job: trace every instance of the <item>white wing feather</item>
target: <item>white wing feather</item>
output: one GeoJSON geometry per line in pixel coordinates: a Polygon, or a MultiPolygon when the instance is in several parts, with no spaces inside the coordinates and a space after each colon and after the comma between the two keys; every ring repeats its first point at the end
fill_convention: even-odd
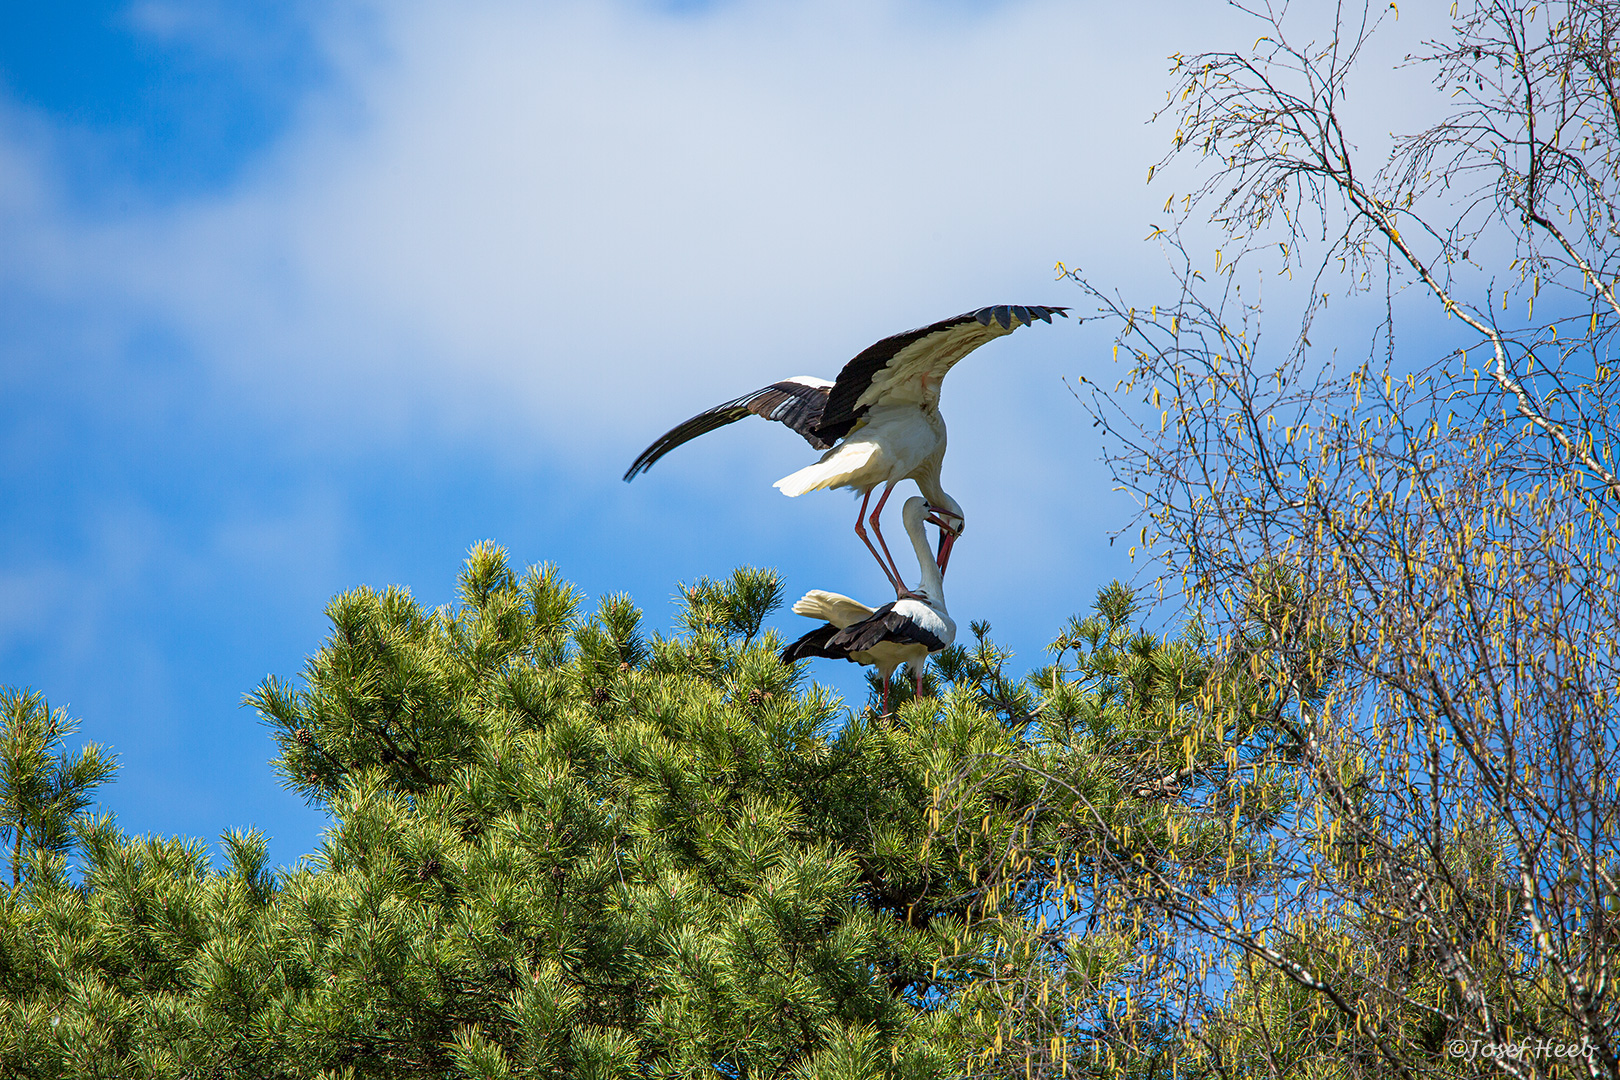
{"type": "Polygon", "coordinates": [[[870,616],[875,609],[844,595],[822,590],[812,590],[795,603],[791,610],[796,614],[825,621],[842,629],[870,616]]]}

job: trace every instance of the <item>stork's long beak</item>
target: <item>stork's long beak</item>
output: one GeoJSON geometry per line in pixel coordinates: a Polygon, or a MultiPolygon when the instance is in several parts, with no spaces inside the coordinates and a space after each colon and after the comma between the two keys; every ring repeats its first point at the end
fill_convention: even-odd
{"type": "Polygon", "coordinates": [[[942,577],[946,570],[951,551],[958,534],[947,529],[941,528],[937,559],[937,564],[942,577]]]}
{"type": "Polygon", "coordinates": [[[961,531],[962,521],[955,514],[930,506],[926,520],[940,528],[940,537],[936,562],[941,574],[944,575],[949,559],[951,550],[961,531]],[[946,518],[955,519],[955,524],[948,523],[946,518]]]}

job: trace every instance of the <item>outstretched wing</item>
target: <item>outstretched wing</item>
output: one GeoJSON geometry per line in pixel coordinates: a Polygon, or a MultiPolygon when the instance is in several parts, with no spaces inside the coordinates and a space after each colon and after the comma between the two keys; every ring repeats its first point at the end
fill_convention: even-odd
{"type": "Polygon", "coordinates": [[[751,413],[784,424],[800,434],[816,450],[827,450],[834,441],[820,436],[816,429],[833,383],[811,376],[797,376],[770,385],[700,413],[667,432],[642,452],[622,477],[627,482],[648,469],[660,458],[676,447],[698,436],[734,422],[751,413]]]}
{"type": "Polygon", "coordinates": [[[866,652],[882,642],[923,645],[932,653],[944,649],[947,645],[944,641],[896,608],[894,601],[879,608],[870,616],[839,631],[828,638],[825,647],[831,651],[817,655],[837,655],[833,650],[855,653],[866,652]]]}
{"type": "Polygon", "coordinates": [[[888,337],[868,347],[845,365],[830,391],[815,431],[828,445],[847,435],[871,405],[882,403],[937,403],[940,382],[951,366],[978,347],[1038,319],[1050,323],[1052,314],[1065,316],[1066,307],[1023,305],[1000,305],[981,309],[888,337]]]}

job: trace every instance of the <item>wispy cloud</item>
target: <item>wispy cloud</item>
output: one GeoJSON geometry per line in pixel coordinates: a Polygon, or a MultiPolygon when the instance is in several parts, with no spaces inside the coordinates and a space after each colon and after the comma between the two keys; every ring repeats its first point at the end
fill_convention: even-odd
{"type": "MultiPolygon", "coordinates": [[[[376,396],[381,419],[424,405],[462,432],[499,417],[559,453],[585,452],[669,417],[672,371],[710,395],[786,370],[828,371],[870,339],[986,301],[1053,300],[1049,268],[1058,258],[1098,260],[1139,240],[1151,211],[1142,165],[1163,135],[1145,130],[1170,40],[1105,8],[1035,2],[975,11],[896,4],[736,4],[679,16],[628,4],[406,4],[336,21],[323,32],[338,75],[308,98],[292,130],[228,190],[120,218],[86,220],[50,201],[39,155],[13,127],[5,141],[6,216],[29,225],[7,271],[43,292],[163,318],[214,365],[288,412],[351,419],[355,391],[376,396]]],[[[180,32],[168,6],[144,8],[144,22],[180,32]]]]}

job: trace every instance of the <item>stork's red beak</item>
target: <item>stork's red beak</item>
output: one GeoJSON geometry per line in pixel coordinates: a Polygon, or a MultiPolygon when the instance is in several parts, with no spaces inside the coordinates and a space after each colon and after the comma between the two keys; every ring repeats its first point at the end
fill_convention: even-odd
{"type": "Polygon", "coordinates": [[[961,531],[961,519],[954,514],[929,506],[926,520],[940,528],[940,537],[936,562],[941,574],[945,573],[951,550],[961,531]],[[945,520],[947,516],[955,520],[957,524],[950,524],[945,520]]]}

